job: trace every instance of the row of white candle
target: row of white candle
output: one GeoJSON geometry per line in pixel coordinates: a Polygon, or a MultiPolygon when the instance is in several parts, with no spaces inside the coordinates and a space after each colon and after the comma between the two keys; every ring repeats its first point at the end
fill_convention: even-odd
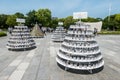
{"type": "Polygon", "coordinates": [[[93,55],[91,54],[96,54],[100,53],[100,50],[99,49],[91,50],[83,49],[85,50],[80,49],[76,50],[78,49],[75,50],[71,49],[67,49],[62,47],[60,49],[61,51],[69,54],[78,55],[91,55],[89,54],[93,55]]]}
{"type": "Polygon", "coordinates": [[[70,63],[69,61],[65,61],[61,59],[60,59],[57,57],[56,59],[58,63],[64,66],[65,67],[76,69],[84,70],[95,69],[103,66],[104,65],[104,61],[102,60],[97,63],[93,63],[95,64],[91,63],[86,64],[76,63],[71,63],[73,62],[70,63]]]}
{"type": "Polygon", "coordinates": [[[90,56],[84,56],[86,57],[80,56],[73,56],[70,54],[64,54],[61,52],[60,51],[57,55],[62,58],[68,60],[75,62],[86,62],[97,61],[101,59],[102,59],[102,55],[98,54],[100,55],[95,56],[93,55],[89,57],[90,56]]]}

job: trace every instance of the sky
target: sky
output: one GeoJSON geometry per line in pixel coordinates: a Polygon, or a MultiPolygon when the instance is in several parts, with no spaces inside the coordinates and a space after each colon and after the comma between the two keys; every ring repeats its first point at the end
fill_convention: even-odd
{"type": "Polygon", "coordinates": [[[110,14],[112,14],[110,15],[120,13],[120,0],[0,0],[0,14],[13,14],[17,12],[22,12],[20,13],[26,14],[31,10],[35,10],[37,11],[39,9],[47,8],[51,10],[53,18],[54,17],[63,18],[68,16],[72,16],[73,14],[73,12],[88,12],[88,16],[90,17],[99,18],[104,18],[109,15],[109,6],[111,3],[111,10],[110,14]]]}

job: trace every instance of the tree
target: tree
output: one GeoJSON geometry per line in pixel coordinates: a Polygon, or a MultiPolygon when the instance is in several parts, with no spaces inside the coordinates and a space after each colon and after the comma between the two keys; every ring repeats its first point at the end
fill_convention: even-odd
{"type": "Polygon", "coordinates": [[[3,14],[1,14],[0,17],[0,28],[7,28],[6,19],[7,21],[7,15],[3,14]]]}
{"type": "Polygon", "coordinates": [[[96,18],[97,21],[103,21],[103,19],[101,18],[96,18]]]}
{"type": "Polygon", "coordinates": [[[54,29],[58,26],[58,18],[57,17],[53,17],[51,21],[51,26],[50,24],[51,28],[55,28],[54,29]]]}
{"type": "Polygon", "coordinates": [[[18,13],[13,14],[17,16],[17,18],[24,18],[24,14],[23,14],[19,12],[16,12],[18,13]]]}
{"type": "Polygon", "coordinates": [[[118,28],[118,24],[116,20],[115,21],[115,16],[117,15],[112,15],[105,17],[103,21],[103,29],[113,30],[117,30],[118,28]]]}
{"type": "Polygon", "coordinates": [[[15,15],[9,15],[7,19],[6,24],[10,26],[14,26],[17,25],[16,18],[18,17],[15,15]]]}
{"type": "Polygon", "coordinates": [[[120,30],[120,14],[116,14],[115,17],[116,28],[120,30]]]}
{"type": "Polygon", "coordinates": [[[68,29],[70,25],[74,24],[75,23],[75,19],[74,21],[73,16],[69,16],[65,18],[64,23],[65,28],[67,28],[68,29]]]}
{"type": "Polygon", "coordinates": [[[26,20],[26,25],[30,27],[34,27],[32,26],[37,22],[38,22],[36,14],[35,16],[36,11],[34,10],[30,11],[25,15],[27,15],[26,20]]]}
{"type": "Polygon", "coordinates": [[[64,22],[65,20],[65,18],[61,18],[57,20],[60,22],[64,22]]]}
{"type": "Polygon", "coordinates": [[[96,22],[101,21],[97,18],[88,17],[87,19],[82,19],[83,22],[96,22]]]}
{"type": "Polygon", "coordinates": [[[42,26],[49,27],[51,23],[51,11],[48,9],[39,9],[36,13],[37,18],[40,24],[41,22],[42,24],[42,26]]]}

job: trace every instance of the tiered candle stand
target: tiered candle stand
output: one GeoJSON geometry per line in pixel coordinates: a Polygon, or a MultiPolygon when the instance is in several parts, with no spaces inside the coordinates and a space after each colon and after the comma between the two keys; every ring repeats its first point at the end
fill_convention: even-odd
{"type": "Polygon", "coordinates": [[[30,31],[27,26],[15,26],[9,39],[7,45],[8,50],[17,51],[21,51],[30,50],[36,48],[35,43],[30,34],[30,31]]]}
{"type": "Polygon", "coordinates": [[[62,42],[64,40],[66,33],[65,29],[62,27],[57,27],[52,36],[52,41],[58,42],[62,42]]]}
{"type": "Polygon", "coordinates": [[[88,30],[89,25],[80,24],[78,25],[71,25],[63,42],[60,49],[59,48],[59,53],[58,51],[56,59],[58,66],[59,66],[63,69],[67,71],[73,72],[76,73],[89,74],[96,73],[102,70],[104,66],[104,63],[102,55],[97,42],[96,43],[95,37],[92,31],[90,30],[88,30]]]}

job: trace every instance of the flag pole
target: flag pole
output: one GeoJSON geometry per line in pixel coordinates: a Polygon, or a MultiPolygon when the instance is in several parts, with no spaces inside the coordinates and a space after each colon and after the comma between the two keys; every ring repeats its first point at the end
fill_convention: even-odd
{"type": "Polygon", "coordinates": [[[111,2],[109,5],[109,11],[108,22],[110,21],[111,9],[111,2]]]}

